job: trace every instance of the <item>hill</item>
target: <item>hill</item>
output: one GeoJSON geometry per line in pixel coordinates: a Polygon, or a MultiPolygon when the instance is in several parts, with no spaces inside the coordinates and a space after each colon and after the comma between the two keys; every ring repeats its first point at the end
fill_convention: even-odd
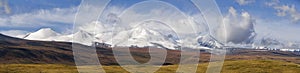
{"type": "MultiPolygon", "coordinates": [[[[94,47],[88,46],[87,46],[75,43],[66,42],[46,41],[27,40],[11,37],[4,35],[0,34],[0,63],[5,64],[60,64],[75,65],[73,55],[72,49],[72,45],[74,46],[81,47],[81,49],[91,49],[94,47]]],[[[101,64],[106,65],[117,65],[117,63],[115,59],[111,48],[96,47],[97,52],[99,60],[100,60],[101,64]]],[[[139,62],[146,62],[150,59],[150,55],[148,53],[148,49],[146,48],[130,48],[132,54],[134,58],[135,59],[139,62]]],[[[173,64],[178,63],[180,58],[180,51],[174,50],[168,50],[168,56],[166,62],[173,64]]]]}

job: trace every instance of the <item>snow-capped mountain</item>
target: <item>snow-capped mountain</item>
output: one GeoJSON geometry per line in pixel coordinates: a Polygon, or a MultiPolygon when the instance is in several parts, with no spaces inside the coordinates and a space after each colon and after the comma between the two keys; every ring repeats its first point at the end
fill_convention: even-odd
{"type": "MultiPolygon", "coordinates": [[[[164,26],[164,24],[152,21],[148,21],[150,22],[145,22],[138,25],[127,30],[111,32],[99,33],[95,34],[95,35],[86,31],[81,30],[73,34],[61,34],[56,32],[50,28],[43,28],[35,32],[30,33],[23,38],[26,39],[33,40],[54,41],[58,41],[73,42],[80,43],[86,45],[90,45],[94,42],[106,43],[115,46],[136,46],[140,47],[149,46],[154,46],[162,48],[174,49],[178,49],[180,47],[198,48],[203,49],[217,48],[221,48],[225,45],[224,44],[219,42],[214,38],[211,36],[207,34],[199,36],[195,38],[189,38],[179,39],[177,35],[172,30],[168,29],[164,29],[154,28],[157,27],[168,28],[164,26]]],[[[292,42],[282,41],[270,38],[263,38],[260,40],[255,40],[255,42],[257,42],[254,47],[258,48],[258,47],[262,48],[275,49],[299,49],[300,47],[300,43],[294,42],[292,42]]],[[[242,48],[246,46],[242,44],[232,44],[231,47],[238,47],[242,48]]],[[[245,45],[248,46],[250,45],[245,45]]]]}
{"type": "Polygon", "coordinates": [[[171,49],[175,49],[173,48],[179,45],[176,44],[178,44],[177,40],[178,40],[174,32],[173,33],[170,29],[169,30],[165,24],[155,21],[146,21],[136,26],[131,29],[124,31],[119,32],[117,35],[112,38],[112,41],[113,45],[122,46],[136,46],[140,47],[149,46],[154,46],[171,49]],[[167,29],[162,29],[158,30],[158,28],[165,28],[167,29]]]}
{"type": "Polygon", "coordinates": [[[201,46],[211,48],[220,48],[225,45],[219,42],[214,38],[210,35],[205,35],[203,36],[199,36],[197,39],[198,44],[201,46]]]}
{"type": "Polygon", "coordinates": [[[79,31],[74,34],[72,34],[73,38],[73,42],[77,42],[85,45],[92,45],[92,41],[93,43],[95,39],[96,40],[94,36],[92,36],[94,35],[85,31],[79,30],[81,31],[79,31]]]}
{"type": "Polygon", "coordinates": [[[259,46],[262,46],[269,49],[300,49],[300,43],[299,42],[295,42],[287,41],[279,40],[272,38],[262,38],[260,42],[259,41],[259,46]]]}
{"type": "Polygon", "coordinates": [[[261,38],[260,45],[263,46],[270,48],[279,48],[284,46],[283,43],[282,43],[279,41],[275,39],[267,38],[263,38],[262,40],[261,38]]]}
{"type": "Polygon", "coordinates": [[[138,27],[131,30],[131,38],[127,40],[129,41],[127,42],[132,42],[132,44],[143,45],[151,45],[148,43],[151,43],[153,45],[152,43],[160,44],[164,46],[165,47],[170,48],[174,48],[174,45],[175,47],[177,43],[172,34],[166,34],[153,30],[145,28],[144,28],[141,26],[138,27]]]}
{"type": "Polygon", "coordinates": [[[43,28],[35,32],[27,34],[24,38],[24,39],[37,40],[41,40],[52,41],[53,39],[54,38],[60,35],[60,34],[54,31],[50,28],[43,28]]]}
{"type": "Polygon", "coordinates": [[[49,28],[43,28],[35,32],[29,34],[24,37],[24,39],[35,40],[54,41],[58,41],[73,42],[80,43],[86,45],[92,45],[93,42],[107,43],[112,45],[115,46],[136,46],[140,47],[149,46],[154,46],[162,48],[175,49],[179,48],[180,47],[188,47],[192,48],[197,47],[218,48],[222,46],[222,45],[213,38],[210,36],[200,36],[197,38],[193,38],[179,39],[176,33],[165,24],[158,21],[145,21],[135,26],[130,29],[123,29],[123,31],[120,30],[112,32],[113,31],[108,31],[99,33],[95,33],[95,35],[87,31],[81,30],[75,33],[71,34],[60,34],[56,32],[49,28]],[[190,39],[188,40],[185,39],[190,39]]]}
{"type": "Polygon", "coordinates": [[[80,43],[86,45],[91,45],[93,41],[94,39],[95,41],[93,34],[83,31],[82,30],[77,32],[73,34],[67,34],[63,35],[56,32],[50,28],[43,28],[35,32],[27,34],[28,35],[24,36],[24,39],[32,40],[36,40],[51,41],[58,41],[73,42],[80,43]]]}

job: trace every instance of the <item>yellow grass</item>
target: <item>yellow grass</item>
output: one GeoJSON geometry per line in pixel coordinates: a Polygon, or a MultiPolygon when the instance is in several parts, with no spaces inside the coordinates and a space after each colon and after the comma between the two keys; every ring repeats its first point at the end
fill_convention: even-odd
{"type": "MultiPolygon", "coordinates": [[[[263,60],[241,60],[239,61],[226,61],[224,64],[222,71],[222,73],[300,73],[300,65],[298,64],[291,63],[279,61],[263,60]]],[[[73,66],[62,65],[54,64],[1,64],[0,67],[0,73],[75,73],[77,72],[77,68],[73,66]]],[[[123,69],[119,66],[103,66],[103,67],[107,73],[129,73],[123,69]]],[[[177,70],[178,66],[179,65],[171,65],[167,66],[164,66],[159,69],[156,73],[173,73],[177,70]]],[[[203,63],[205,64],[199,64],[198,66],[197,73],[205,73],[208,63],[203,63]]],[[[141,71],[146,71],[147,68],[142,66],[138,66],[134,68],[136,68],[141,71]]],[[[78,68],[85,69],[92,69],[91,66],[81,66],[78,68]]]]}

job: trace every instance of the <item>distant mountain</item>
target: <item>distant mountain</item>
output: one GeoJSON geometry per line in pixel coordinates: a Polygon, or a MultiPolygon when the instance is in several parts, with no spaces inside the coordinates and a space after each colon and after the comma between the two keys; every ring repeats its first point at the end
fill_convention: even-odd
{"type": "MultiPolygon", "coordinates": [[[[203,49],[220,48],[224,46],[224,44],[220,42],[213,37],[209,35],[208,34],[199,36],[195,38],[188,38],[178,39],[178,37],[175,32],[168,28],[165,24],[155,21],[148,21],[126,30],[122,29],[124,31],[120,31],[122,30],[111,32],[113,31],[108,31],[101,33],[97,33],[93,34],[89,32],[83,30],[79,30],[79,31],[73,34],[61,34],[56,32],[50,28],[43,28],[35,32],[30,33],[25,36],[24,39],[32,40],[49,41],[71,42],[74,42],[82,44],[89,46],[91,46],[93,42],[98,42],[105,43],[109,44],[113,46],[128,46],[126,47],[133,46],[143,47],[146,46],[155,46],[160,48],[173,49],[178,49],[181,47],[203,49]],[[159,27],[160,28],[155,28],[155,27],[159,27]]],[[[227,47],[242,48],[257,48],[264,49],[262,48],[277,49],[300,49],[300,43],[298,42],[285,41],[269,38],[263,38],[260,40],[251,40],[256,43],[254,44],[233,44],[227,43],[227,47]]]]}
{"type": "Polygon", "coordinates": [[[272,38],[262,38],[259,42],[259,46],[263,46],[270,49],[300,49],[300,43],[298,42],[285,41],[279,40],[272,38]]]}
{"type": "Polygon", "coordinates": [[[203,36],[199,36],[197,39],[199,45],[204,47],[213,48],[220,48],[225,45],[221,43],[211,36],[209,35],[205,35],[203,36]]]}
{"type": "MultiPolygon", "coordinates": [[[[31,33],[30,33],[23,38],[25,39],[32,40],[53,41],[74,42],[90,46],[92,45],[92,42],[97,42],[106,43],[110,44],[114,46],[137,46],[141,47],[148,46],[154,46],[162,48],[173,49],[177,49],[180,47],[187,47],[191,48],[200,47],[212,48],[221,47],[220,43],[217,40],[210,36],[199,36],[197,39],[197,36],[196,36],[192,38],[183,38],[179,39],[176,32],[167,25],[159,21],[152,20],[148,20],[141,23],[136,24],[135,26],[131,26],[125,29],[126,28],[116,27],[115,29],[109,28],[101,28],[101,32],[93,32],[93,30],[89,29],[81,29],[74,33],[70,34],[60,34],[49,28],[43,28],[35,32],[31,33]],[[190,42],[188,43],[185,42],[190,42]]],[[[98,23],[95,25],[101,25],[105,25],[103,24],[98,23]]],[[[118,21],[111,21],[111,23],[115,23],[118,21]]],[[[88,25],[84,27],[94,27],[92,26],[88,26],[88,25]]],[[[90,23],[92,24],[90,25],[94,24],[96,23],[90,23]]],[[[117,18],[113,18],[111,19],[115,19],[117,18]]]]}
{"type": "Polygon", "coordinates": [[[263,38],[260,43],[260,45],[265,46],[269,48],[281,48],[285,45],[283,43],[275,39],[269,38],[263,38]]]}
{"type": "MultiPolygon", "coordinates": [[[[56,32],[50,28],[43,28],[35,32],[27,34],[24,38],[25,39],[31,40],[52,41],[70,42],[74,42],[86,45],[91,46],[93,42],[97,42],[106,43],[110,44],[114,46],[137,46],[141,47],[148,46],[154,46],[162,48],[173,49],[177,49],[180,47],[180,43],[178,37],[175,32],[170,29],[164,24],[159,22],[153,21],[150,21],[139,24],[131,29],[116,32],[114,36],[113,32],[109,32],[93,34],[83,30],[79,30],[79,31],[73,34],[66,35],[60,34],[56,32]],[[161,27],[159,28],[154,28],[156,27],[161,27]],[[164,28],[165,29],[160,29],[160,28],[164,28]]],[[[190,48],[194,48],[195,46],[202,47],[213,48],[222,47],[221,43],[217,42],[217,40],[212,37],[207,35],[208,36],[200,36],[197,38],[192,39],[197,41],[193,42],[195,44],[184,44],[190,46],[190,48]]],[[[190,41],[185,41],[188,42],[192,42],[190,41]]]]}
{"type": "Polygon", "coordinates": [[[92,42],[97,42],[106,43],[110,44],[114,46],[137,46],[141,47],[148,46],[154,46],[163,48],[174,49],[179,46],[178,45],[178,38],[176,35],[176,33],[165,24],[158,21],[152,21],[147,21],[139,24],[129,29],[117,29],[114,31],[109,31],[109,30],[92,34],[90,29],[89,31],[81,30],[75,33],[66,35],[64,34],[60,34],[56,32],[49,28],[43,28],[35,32],[29,34],[24,37],[24,39],[33,40],[54,41],[74,42],[90,46],[92,45],[92,42]]]}
{"type": "Polygon", "coordinates": [[[115,39],[123,38],[123,40],[112,40],[116,42],[115,46],[116,45],[121,46],[137,46],[141,47],[148,46],[154,46],[164,48],[173,49],[178,46],[178,41],[177,43],[178,38],[175,34],[175,32],[170,29],[167,29],[167,25],[159,22],[153,21],[149,21],[142,23],[136,26],[129,30],[122,32],[118,34],[113,39],[117,38],[115,39]],[[164,28],[166,29],[158,29],[155,27],[164,28]]]}
{"type": "Polygon", "coordinates": [[[67,35],[63,35],[56,32],[50,28],[43,28],[35,32],[27,34],[24,38],[24,39],[33,40],[49,41],[58,41],[69,42],[73,42],[80,43],[86,45],[90,45],[88,46],[92,45],[93,40],[95,40],[93,34],[89,33],[85,31],[81,30],[73,34],[67,35]]]}
{"type": "Polygon", "coordinates": [[[35,32],[27,34],[24,38],[24,39],[37,40],[46,40],[51,41],[56,37],[60,35],[60,34],[54,31],[50,28],[43,28],[35,32]]]}
{"type": "Polygon", "coordinates": [[[93,34],[89,33],[85,31],[81,31],[83,30],[79,31],[74,34],[72,34],[73,38],[72,36],[73,40],[73,42],[77,42],[85,45],[92,45],[92,43],[95,39],[96,40],[93,34]]]}

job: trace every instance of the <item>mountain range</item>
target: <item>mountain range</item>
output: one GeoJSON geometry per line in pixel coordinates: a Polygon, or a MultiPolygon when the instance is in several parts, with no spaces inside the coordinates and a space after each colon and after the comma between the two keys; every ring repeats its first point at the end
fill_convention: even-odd
{"type": "MultiPolygon", "coordinates": [[[[71,47],[74,46],[80,47],[80,49],[88,50],[93,48],[96,49],[97,56],[99,60],[102,65],[118,65],[118,63],[115,58],[113,52],[112,48],[94,45],[95,47],[83,45],[78,43],[65,42],[51,41],[25,40],[27,39],[16,38],[0,34],[0,63],[3,64],[60,64],[75,65],[74,56],[74,48],[71,47]]],[[[264,59],[279,60],[296,63],[300,64],[299,57],[300,53],[298,52],[293,52],[275,51],[277,50],[271,51],[262,50],[246,49],[231,49],[233,50],[228,49],[228,52],[226,56],[226,60],[239,60],[260,59],[264,59]]],[[[127,47],[128,49],[129,48],[131,54],[135,60],[141,63],[145,63],[151,58],[161,58],[159,57],[150,57],[149,51],[149,47],[127,47]]],[[[177,64],[180,62],[181,51],[177,50],[171,50],[167,49],[167,54],[166,59],[164,65],[168,65],[177,64]]],[[[201,53],[199,62],[209,62],[210,58],[211,55],[215,55],[210,53],[203,50],[199,50],[201,53]]],[[[150,48],[155,51],[159,51],[159,48],[150,48]]],[[[85,53],[85,51],[81,51],[81,53],[85,54],[89,54],[89,52],[85,53]]],[[[89,55],[83,55],[83,57],[88,58],[89,55]]],[[[119,49],[126,49],[126,47],[123,47],[119,49]]],[[[117,52],[122,53],[122,50],[117,52]]],[[[100,44],[105,44],[103,43],[97,43],[100,44]]],[[[193,51],[197,51],[197,50],[193,50],[193,51]]],[[[190,51],[186,51],[184,52],[188,52],[190,51]]],[[[184,54],[187,55],[189,54],[184,54]]]]}
{"type": "Polygon", "coordinates": [[[50,28],[42,28],[39,30],[35,32],[30,33],[23,37],[23,39],[32,40],[52,41],[73,42],[79,43],[84,45],[91,46],[93,42],[107,43],[113,46],[139,46],[137,47],[153,46],[162,48],[173,49],[177,49],[180,47],[186,47],[198,49],[220,48],[223,45],[215,39],[209,35],[200,36],[192,38],[179,37],[177,33],[175,31],[168,27],[168,25],[160,22],[158,21],[153,21],[149,20],[151,21],[146,21],[130,28],[126,29],[116,27],[113,32],[112,29],[106,29],[105,31],[96,33],[92,31],[80,30],[72,34],[61,34],[56,32],[50,28]]]}
{"type": "MultiPolygon", "coordinates": [[[[74,42],[89,46],[91,46],[93,42],[107,43],[113,46],[136,46],[141,47],[150,46],[154,46],[162,48],[173,49],[177,49],[180,47],[186,47],[186,46],[182,46],[182,41],[189,41],[184,39],[180,39],[176,35],[176,33],[168,30],[164,30],[166,31],[150,28],[146,25],[148,24],[145,24],[137,26],[135,28],[127,30],[114,33],[112,32],[107,32],[100,34],[93,34],[83,30],[81,30],[73,34],[64,35],[56,32],[50,28],[43,28],[35,32],[30,33],[23,37],[23,39],[31,40],[50,41],[70,42],[74,42]],[[170,33],[165,33],[167,32],[172,32],[170,33]]],[[[282,41],[270,38],[263,38],[259,40],[255,40],[253,44],[229,44],[229,47],[250,48],[257,49],[291,49],[291,51],[299,50],[300,46],[300,43],[294,42],[282,41]]],[[[187,47],[191,48],[202,49],[220,48],[225,45],[224,44],[219,42],[214,38],[212,36],[207,34],[208,35],[202,35],[190,40],[197,40],[195,41],[190,41],[187,47]]]]}

